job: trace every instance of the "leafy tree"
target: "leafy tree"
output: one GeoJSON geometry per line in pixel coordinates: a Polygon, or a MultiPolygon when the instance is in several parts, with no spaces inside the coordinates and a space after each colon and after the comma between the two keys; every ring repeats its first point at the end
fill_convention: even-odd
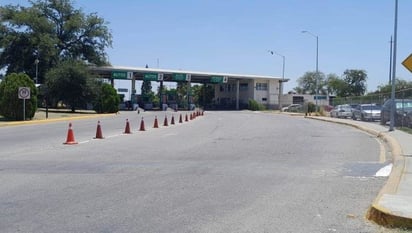
{"type": "Polygon", "coordinates": [[[55,98],[55,102],[60,101],[70,105],[73,113],[76,108],[85,106],[87,102],[91,101],[93,97],[93,89],[91,83],[93,79],[90,73],[89,73],[86,65],[79,61],[69,60],[62,62],[57,66],[46,73],[46,85],[48,86],[50,95],[55,98]]]}
{"type": "MultiPolygon", "coordinates": [[[[401,79],[395,79],[395,89],[396,95],[399,98],[407,97],[408,98],[412,97],[412,81],[408,81],[401,79]]],[[[392,89],[392,85],[391,84],[388,84],[379,86],[378,87],[379,90],[375,91],[374,94],[381,94],[387,97],[390,97],[392,89]]]]}
{"type": "Polygon", "coordinates": [[[118,108],[120,101],[120,99],[115,89],[110,84],[104,83],[102,83],[98,86],[100,87],[98,92],[96,93],[96,97],[93,106],[95,111],[99,113],[113,113],[118,112],[119,108],[118,108]]]}
{"type": "Polygon", "coordinates": [[[306,72],[304,75],[297,80],[298,84],[298,87],[294,89],[297,93],[302,94],[315,94],[316,92],[316,87],[318,88],[319,92],[325,94],[324,86],[325,84],[325,76],[322,72],[318,72],[318,74],[315,72],[306,72]]]}
{"type": "Polygon", "coordinates": [[[193,87],[194,97],[194,102],[204,107],[209,105],[212,103],[213,99],[215,92],[214,94],[215,89],[214,89],[213,85],[204,84],[202,85],[196,85],[193,87]]]}
{"type": "Polygon", "coordinates": [[[346,82],[335,74],[329,74],[327,77],[326,81],[327,85],[326,85],[328,93],[330,94],[334,94],[339,97],[345,97],[347,94],[348,90],[348,86],[346,82]]]}
{"type": "Polygon", "coordinates": [[[23,73],[13,73],[6,76],[4,80],[0,84],[0,114],[7,118],[17,120],[24,120],[23,113],[23,100],[18,98],[18,93],[19,87],[26,87],[30,88],[30,99],[25,99],[25,112],[26,118],[32,119],[37,109],[37,89],[32,81],[29,76],[23,73]]]}
{"type": "Polygon", "coordinates": [[[144,80],[141,87],[141,93],[144,102],[152,102],[153,100],[154,94],[152,90],[152,88],[151,81],[145,80],[144,80]]]}
{"type": "Polygon", "coordinates": [[[186,108],[188,105],[188,100],[187,102],[188,95],[187,90],[188,92],[187,86],[187,82],[178,82],[177,85],[177,89],[176,87],[177,93],[177,99],[179,106],[183,106],[181,107],[186,108]]]}
{"type": "Polygon", "coordinates": [[[343,79],[344,81],[347,85],[347,96],[361,96],[365,94],[366,90],[366,86],[367,76],[366,71],[362,70],[346,69],[343,74],[343,79]]]}
{"type": "Polygon", "coordinates": [[[51,68],[59,64],[59,60],[72,59],[81,60],[98,65],[107,64],[105,48],[110,47],[112,43],[112,37],[108,27],[108,23],[94,13],[90,14],[85,14],[81,10],[74,8],[72,0],[32,0],[29,7],[25,7],[17,5],[8,5],[0,7],[1,16],[0,21],[0,47],[5,49],[0,55],[0,68],[7,68],[7,73],[18,72],[26,72],[31,77],[35,77],[36,69],[35,62],[38,58],[38,76],[41,84],[46,72],[51,68]]]}

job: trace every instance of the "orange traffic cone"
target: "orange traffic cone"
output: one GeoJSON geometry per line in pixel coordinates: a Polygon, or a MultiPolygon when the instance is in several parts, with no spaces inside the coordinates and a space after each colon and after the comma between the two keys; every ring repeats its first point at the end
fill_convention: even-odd
{"type": "Polygon", "coordinates": [[[186,122],[189,121],[188,118],[188,116],[186,112],[185,119],[186,122]]]}
{"type": "Polygon", "coordinates": [[[102,139],[104,138],[102,134],[102,130],[101,128],[100,121],[98,121],[96,132],[96,137],[95,135],[94,139],[102,139]]]}
{"type": "Polygon", "coordinates": [[[140,125],[140,127],[139,131],[145,131],[145,128],[144,121],[143,117],[142,117],[140,125]]]}
{"type": "Polygon", "coordinates": [[[155,116],[155,118],[153,128],[159,128],[158,123],[157,116],[155,116]]]}
{"type": "Polygon", "coordinates": [[[163,126],[168,126],[168,120],[166,114],[165,116],[164,122],[163,126]]]}
{"type": "Polygon", "coordinates": [[[179,119],[179,123],[183,123],[182,118],[182,114],[180,114],[179,119]]]}
{"type": "Polygon", "coordinates": [[[126,119],[126,124],[124,134],[131,134],[130,125],[128,119],[126,119]]]}
{"type": "Polygon", "coordinates": [[[66,144],[71,145],[75,144],[79,144],[75,141],[74,136],[74,134],[72,129],[72,125],[73,124],[69,123],[69,127],[67,137],[66,142],[63,143],[66,144]]]}
{"type": "Polygon", "coordinates": [[[171,125],[174,125],[175,123],[174,116],[172,115],[171,121],[171,125]]]}

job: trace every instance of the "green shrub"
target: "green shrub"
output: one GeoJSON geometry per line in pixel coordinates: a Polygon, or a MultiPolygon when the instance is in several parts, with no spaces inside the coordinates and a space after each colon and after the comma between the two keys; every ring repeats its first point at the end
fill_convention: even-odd
{"type": "Polygon", "coordinates": [[[97,96],[95,101],[94,102],[93,107],[96,112],[101,113],[114,113],[119,111],[119,106],[120,100],[115,89],[109,84],[105,83],[101,83],[101,87],[96,96],[97,96]]]}
{"type": "Polygon", "coordinates": [[[37,89],[34,83],[29,76],[23,73],[13,73],[6,76],[4,80],[0,84],[0,114],[6,118],[13,120],[24,120],[23,113],[23,100],[18,98],[18,93],[19,87],[26,87],[30,88],[30,99],[25,99],[25,113],[26,119],[32,119],[37,109],[37,89]]]}
{"type": "Polygon", "coordinates": [[[249,99],[248,105],[248,109],[254,111],[259,111],[264,110],[267,108],[264,105],[259,103],[252,99],[249,99]]]}

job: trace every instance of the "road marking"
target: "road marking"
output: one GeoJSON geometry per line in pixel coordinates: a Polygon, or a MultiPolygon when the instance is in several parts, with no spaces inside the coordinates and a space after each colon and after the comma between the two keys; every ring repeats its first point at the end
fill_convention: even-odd
{"type": "Polygon", "coordinates": [[[390,164],[389,164],[382,168],[376,172],[375,177],[386,177],[390,175],[393,165],[392,163],[390,164]]]}
{"type": "Polygon", "coordinates": [[[379,161],[381,163],[385,163],[386,161],[386,151],[384,146],[382,142],[377,138],[374,139],[379,143],[380,148],[379,161]]]}

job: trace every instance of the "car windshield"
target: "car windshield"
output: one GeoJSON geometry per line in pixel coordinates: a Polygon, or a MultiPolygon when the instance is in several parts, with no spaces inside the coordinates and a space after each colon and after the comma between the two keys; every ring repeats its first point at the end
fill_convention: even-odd
{"type": "Polygon", "coordinates": [[[362,106],[362,109],[365,110],[379,110],[382,108],[380,106],[376,105],[365,105],[367,106],[362,106]]]}
{"type": "Polygon", "coordinates": [[[349,106],[341,106],[341,109],[347,111],[351,111],[352,108],[349,106]]]}

